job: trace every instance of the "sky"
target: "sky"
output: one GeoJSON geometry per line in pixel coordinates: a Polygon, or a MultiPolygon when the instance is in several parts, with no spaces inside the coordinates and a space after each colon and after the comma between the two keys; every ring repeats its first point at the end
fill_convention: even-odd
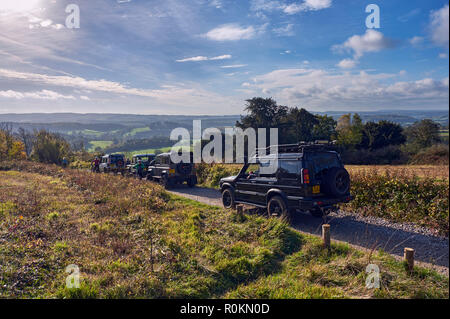
{"type": "Polygon", "coordinates": [[[449,109],[449,1],[431,0],[369,0],[167,0],[163,1],[143,0],[0,0],[0,113],[50,112],[215,115],[243,113],[246,99],[254,97],[272,97],[281,105],[300,107],[313,111],[436,110],[449,109]],[[366,6],[374,3],[380,8],[380,27],[368,29],[366,6]],[[76,4],[80,11],[80,28],[73,28],[65,22],[72,11],[65,12],[69,4],[76,4]]]}

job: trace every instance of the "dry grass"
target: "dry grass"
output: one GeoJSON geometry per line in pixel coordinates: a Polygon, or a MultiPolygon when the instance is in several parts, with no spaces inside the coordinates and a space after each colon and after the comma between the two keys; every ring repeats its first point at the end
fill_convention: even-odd
{"type": "Polygon", "coordinates": [[[418,268],[412,276],[407,276],[402,264],[381,253],[371,258],[382,270],[383,284],[380,290],[365,289],[365,267],[369,260],[368,255],[341,244],[333,245],[331,251],[324,250],[317,239],[294,232],[283,222],[258,216],[246,216],[242,218],[229,212],[170,195],[157,185],[120,177],[72,170],[62,170],[54,166],[25,163],[13,164],[15,170],[0,171],[0,298],[218,298],[222,297],[317,298],[369,297],[392,298],[448,298],[448,279],[430,271],[418,268]],[[65,288],[65,268],[70,264],[79,265],[81,272],[81,289],[65,288]]]}
{"type": "Polygon", "coordinates": [[[401,176],[412,177],[429,178],[437,180],[449,180],[449,165],[401,165],[397,166],[391,165],[379,165],[381,166],[371,165],[367,166],[363,165],[348,165],[345,167],[349,170],[350,174],[362,172],[370,173],[383,174],[389,173],[392,176],[401,176]]]}

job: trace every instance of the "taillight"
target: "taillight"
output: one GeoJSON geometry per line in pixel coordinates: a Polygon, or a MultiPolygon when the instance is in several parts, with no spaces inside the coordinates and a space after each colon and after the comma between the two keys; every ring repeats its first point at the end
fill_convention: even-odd
{"type": "Polygon", "coordinates": [[[302,182],[305,184],[309,184],[310,182],[309,170],[307,169],[302,169],[302,182]]]}

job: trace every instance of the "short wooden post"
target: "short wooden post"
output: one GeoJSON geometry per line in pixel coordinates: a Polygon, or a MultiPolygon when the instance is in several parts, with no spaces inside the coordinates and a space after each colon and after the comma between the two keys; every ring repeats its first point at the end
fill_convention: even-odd
{"type": "Polygon", "coordinates": [[[322,235],[323,245],[324,247],[329,249],[330,247],[330,226],[329,224],[325,224],[323,225],[322,226],[322,235]]]}
{"type": "Polygon", "coordinates": [[[244,215],[244,206],[242,205],[238,205],[236,206],[237,212],[237,214],[240,220],[242,220],[244,215]]]}
{"type": "Polygon", "coordinates": [[[404,248],[404,259],[408,273],[412,273],[414,268],[414,256],[415,250],[411,248],[404,248]]]}

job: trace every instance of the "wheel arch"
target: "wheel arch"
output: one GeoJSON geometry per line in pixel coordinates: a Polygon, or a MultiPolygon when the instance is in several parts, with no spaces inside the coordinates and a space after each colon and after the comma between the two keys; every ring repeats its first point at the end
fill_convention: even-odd
{"type": "Polygon", "coordinates": [[[275,196],[280,196],[285,202],[287,206],[288,201],[285,193],[279,189],[271,189],[267,192],[266,199],[266,205],[268,204],[271,198],[275,196]]]}

